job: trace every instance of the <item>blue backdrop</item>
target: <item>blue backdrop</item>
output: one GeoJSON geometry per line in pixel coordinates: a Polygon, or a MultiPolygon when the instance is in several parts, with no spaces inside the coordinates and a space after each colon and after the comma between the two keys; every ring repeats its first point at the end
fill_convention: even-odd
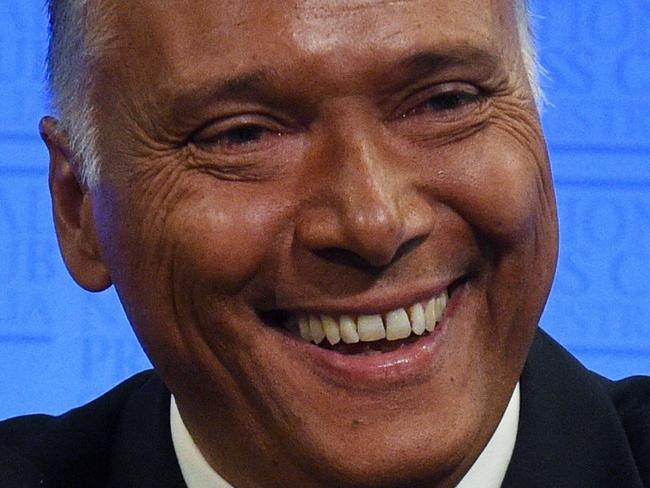
{"type": "MultiPolygon", "coordinates": [[[[550,147],[560,212],[561,246],[559,272],[541,324],[590,367],[611,377],[650,372],[650,296],[648,282],[650,267],[650,0],[536,0],[535,4],[542,61],[550,74],[544,83],[551,104],[544,113],[544,123],[550,147]]],[[[0,246],[0,417],[36,411],[58,413],[88,400],[135,371],[149,366],[112,291],[92,295],[76,287],[66,272],[56,246],[47,187],[47,155],[37,135],[37,123],[46,106],[42,81],[46,34],[46,21],[41,0],[3,1],[0,5],[0,246]]]]}

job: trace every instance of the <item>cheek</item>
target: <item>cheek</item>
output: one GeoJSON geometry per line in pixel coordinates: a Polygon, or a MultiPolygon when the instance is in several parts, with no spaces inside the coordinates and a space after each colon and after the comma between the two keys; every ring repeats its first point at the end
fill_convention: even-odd
{"type": "Polygon", "coordinates": [[[550,231],[554,225],[553,200],[544,147],[537,152],[524,149],[515,144],[510,147],[502,139],[498,142],[481,142],[476,144],[461,157],[463,169],[457,172],[458,177],[451,192],[451,197],[464,218],[481,237],[504,249],[519,247],[524,243],[530,243],[538,239],[540,233],[550,231]],[[472,148],[481,148],[480,152],[472,148]]]}
{"type": "Polygon", "coordinates": [[[128,187],[128,191],[115,191],[111,188],[104,189],[96,207],[102,243],[102,250],[117,288],[125,298],[136,297],[167,296],[171,293],[190,293],[193,288],[211,289],[223,296],[234,295],[259,273],[267,257],[273,254],[281,241],[278,237],[286,211],[273,196],[279,193],[256,187],[250,188],[234,182],[221,182],[187,173],[172,173],[153,180],[147,187],[137,188],[128,187]]]}
{"type": "MultiPolygon", "coordinates": [[[[516,371],[526,354],[527,347],[544,305],[554,273],[557,247],[554,199],[545,149],[542,143],[525,146],[502,137],[493,141],[482,141],[467,151],[463,160],[464,170],[459,172],[455,195],[458,211],[471,227],[481,247],[486,262],[485,303],[488,323],[497,325],[485,329],[495,336],[484,340],[486,344],[500,343],[500,347],[490,347],[496,354],[492,359],[496,365],[507,356],[514,358],[512,372],[516,371]]],[[[484,355],[488,358],[492,354],[488,349],[484,355]]]]}
{"type": "Polygon", "coordinates": [[[281,241],[279,235],[283,220],[281,207],[266,199],[255,199],[249,195],[232,192],[222,192],[194,201],[184,202],[184,209],[174,214],[174,220],[180,222],[175,233],[174,257],[183,268],[182,274],[189,273],[189,279],[204,277],[212,287],[217,286],[222,294],[234,294],[261,272],[267,257],[274,254],[281,241]]]}
{"type": "Polygon", "coordinates": [[[480,180],[472,182],[474,186],[469,188],[468,193],[474,196],[475,204],[468,209],[472,220],[484,235],[489,236],[503,244],[515,244],[531,232],[535,226],[540,208],[541,197],[539,193],[540,185],[536,184],[536,173],[532,167],[516,159],[516,155],[509,155],[502,158],[495,164],[491,164],[482,172],[480,180]]]}

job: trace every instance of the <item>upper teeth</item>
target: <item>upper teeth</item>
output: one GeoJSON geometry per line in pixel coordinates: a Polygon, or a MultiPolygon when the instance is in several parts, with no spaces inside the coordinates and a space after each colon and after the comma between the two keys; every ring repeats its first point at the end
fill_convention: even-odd
{"type": "Polygon", "coordinates": [[[371,314],[354,316],[346,315],[336,316],[311,314],[298,316],[298,323],[300,334],[304,340],[319,344],[326,338],[331,345],[338,344],[341,340],[345,343],[369,342],[384,339],[391,341],[407,338],[412,334],[421,335],[426,331],[432,332],[443,316],[448,299],[448,294],[446,290],[439,295],[427,301],[414,304],[406,308],[399,308],[384,314],[371,314]]]}

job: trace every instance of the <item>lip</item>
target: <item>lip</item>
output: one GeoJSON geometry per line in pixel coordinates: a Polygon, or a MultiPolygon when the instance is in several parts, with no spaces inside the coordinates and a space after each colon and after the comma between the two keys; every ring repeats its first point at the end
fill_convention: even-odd
{"type": "Polygon", "coordinates": [[[407,293],[396,296],[394,292],[388,289],[384,292],[374,292],[372,296],[356,296],[339,300],[331,303],[324,303],[320,300],[318,305],[313,305],[308,302],[297,306],[281,307],[284,314],[297,315],[301,314],[328,315],[334,316],[349,315],[363,315],[382,314],[420,302],[427,301],[433,297],[440,295],[445,290],[454,291],[467,281],[468,276],[464,276],[451,280],[447,280],[426,288],[415,285],[410,287],[419,291],[407,293]]]}
{"type": "Polygon", "coordinates": [[[287,352],[295,354],[296,360],[304,364],[318,376],[330,383],[334,383],[346,388],[360,389],[398,383],[413,383],[432,374],[441,351],[448,339],[452,328],[448,326],[465,295],[466,282],[456,288],[447,305],[443,317],[433,332],[413,342],[393,351],[372,355],[363,355],[357,354],[347,355],[312,344],[283,329],[275,329],[281,333],[287,352]]]}

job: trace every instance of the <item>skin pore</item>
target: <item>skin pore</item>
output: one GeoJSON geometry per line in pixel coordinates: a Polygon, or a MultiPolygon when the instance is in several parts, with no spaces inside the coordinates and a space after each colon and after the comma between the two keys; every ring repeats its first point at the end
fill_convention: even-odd
{"type": "Polygon", "coordinates": [[[58,238],[70,272],[81,285],[95,291],[114,284],[140,342],[178,403],[182,418],[208,462],[235,487],[454,486],[475,460],[495,430],[522,369],[553,276],[557,248],[555,206],[545,146],[519,47],[511,0],[318,1],[133,0],[114,4],[115,41],[96,68],[93,96],[103,168],[100,184],[90,191],[78,183],[78,168],[52,118],[40,126],[51,153],[51,184],[58,238]],[[362,374],[339,371],[333,352],[305,342],[279,327],[268,316],[294,317],[307,313],[382,313],[435,295],[454,284],[452,298],[439,333],[415,360],[405,352],[402,362],[373,370],[365,358],[348,358],[362,374]]]}

